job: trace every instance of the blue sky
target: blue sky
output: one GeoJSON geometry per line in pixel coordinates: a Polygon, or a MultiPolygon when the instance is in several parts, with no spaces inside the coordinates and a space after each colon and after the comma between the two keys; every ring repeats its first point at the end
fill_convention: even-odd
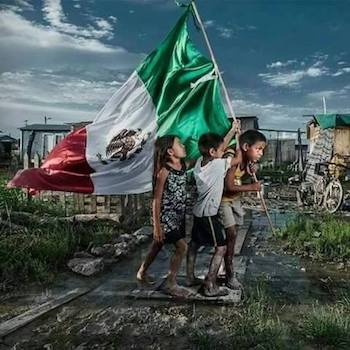
{"type": "MultiPolygon", "coordinates": [[[[19,127],[24,125],[24,119],[30,123],[43,122],[45,115],[52,118],[51,122],[59,123],[92,119],[110,96],[127,78],[146,54],[150,53],[168,33],[182,12],[171,0],[1,0],[0,25],[0,129],[17,137],[19,127]]],[[[260,126],[266,128],[294,129],[305,126],[306,120],[302,114],[322,113],[322,96],[326,96],[328,112],[350,113],[350,55],[348,41],[350,30],[350,0],[300,0],[296,1],[246,0],[196,0],[237,114],[258,115],[260,126]]],[[[201,35],[190,22],[191,37],[203,53],[207,52],[201,35]]]]}

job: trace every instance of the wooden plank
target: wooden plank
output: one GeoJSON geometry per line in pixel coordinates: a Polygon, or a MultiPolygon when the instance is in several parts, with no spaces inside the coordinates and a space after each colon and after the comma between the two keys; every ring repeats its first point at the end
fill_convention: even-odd
{"type": "Polygon", "coordinates": [[[79,213],[85,214],[84,198],[85,196],[84,194],[80,194],[78,195],[79,201],[79,213]]]}
{"type": "Polygon", "coordinates": [[[242,290],[232,290],[226,289],[229,291],[229,295],[218,297],[208,297],[204,296],[198,292],[199,287],[192,290],[194,294],[186,298],[178,298],[161,292],[156,290],[146,290],[136,289],[131,292],[122,292],[116,293],[118,296],[137,299],[146,299],[174,301],[189,302],[191,303],[195,301],[198,302],[210,303],[221,304],[232,304],[239,303],[242,299],[242,290]]]}
{"type": "Polygon", "coordinates": [[[121,213],[124,217],[125,216],[126,210],[126,197],[127,199],[126,195],[120,195],[120,201],[121,213]]]}
{"type": "Polygon", "coordinates": [[[79,297],[88,293],[92,289],[84,288],[77,288],[65,294],[54,300],[47,302],[24,313],[0,324],[0,338],[4,337],[23,327],[33,321],[45,314],[79,297]]]}
{"type": "Polygon", "coordinates": [[[111,213],[111,196],[107,195],[105,196],[105,200],[104,213],[111,213]]]}
{"type": "Polygon", "coordinates": [[[91,205],[90,203],[91,209],[90,208],[91,212],[92,213],[96,213],[97,205],[97,197],[96,195],[92,195],[91,198],[91,205]]]}

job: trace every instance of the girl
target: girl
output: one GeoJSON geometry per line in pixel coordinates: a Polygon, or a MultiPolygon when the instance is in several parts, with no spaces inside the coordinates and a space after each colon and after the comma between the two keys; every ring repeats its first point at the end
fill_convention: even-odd
{"type": "Polygon", "coordinates": [[[170,265],[170,269],[167,277],[162,286],[163,291],[171,295],[179,297],[185,297],[189,295],[189,291],[178,286],[176,280],[176,276],[184,256],[187,250],[187,244],[185,240],[185,220],[186,198],[186,166],[184,160],[186,156],[185,148],[177,136],[170,135],[157,138],[155,146],[153,182],[153,191],[152,214],[154,228],[153,231],[153,241],[149,252],[138,271],[137,276],[139,282],[151,284],[155,282],[146,274],[148,269],[165,243],[170,243],[175,245],[175,252],[171,258],[170,265]]]}

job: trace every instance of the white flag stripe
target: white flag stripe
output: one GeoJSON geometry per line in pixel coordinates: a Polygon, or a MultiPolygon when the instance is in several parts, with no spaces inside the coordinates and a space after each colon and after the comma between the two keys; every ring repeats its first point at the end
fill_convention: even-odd
{"type": "MultiPolygon", "coordinates": [[[[157,124],[156,123],[156,111],[152,100],[142,81],[138,76],[137,73],[133,73],[125,83],[111,98],[97,116],[94,122],[87,126],[87,141],[86,158],[89,164],[95,171],[91,176],[94,186],[94,193],[104,195],[114,193],[126,194],[129,193],[141,193],[151,190],[151,182],[153,167],[153,160],[154,142],[156,135],[157,124]],[[123,129],[130,130],[134,130],[141,129],[138,136],[132,140],[133,145],[127,153],[127,159],[122,160],[116,157],[111,157],[106,154],[106,150],[112,139],[120,133],[123,129]],[[99,159],[95,156],[99,154],[99,159]]],[[[113,151],[118,153],[118,146],[113,151]]]]}

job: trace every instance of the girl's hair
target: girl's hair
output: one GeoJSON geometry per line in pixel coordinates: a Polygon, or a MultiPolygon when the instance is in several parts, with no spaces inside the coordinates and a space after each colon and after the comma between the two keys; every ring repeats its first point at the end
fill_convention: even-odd
{"type": "Polygon", "coordinates": [[[170,154],[169,156],[168,150],[173,146],[175,139],[178,136],[174,135],[166,135],[156,139],[155,144],[154,159],[153,180],[152,178],[153,192],[154,194],[154,192],[157,176],[159,172],[162,168],[166,166],[166,164],[170,159],[170,154]]]}

